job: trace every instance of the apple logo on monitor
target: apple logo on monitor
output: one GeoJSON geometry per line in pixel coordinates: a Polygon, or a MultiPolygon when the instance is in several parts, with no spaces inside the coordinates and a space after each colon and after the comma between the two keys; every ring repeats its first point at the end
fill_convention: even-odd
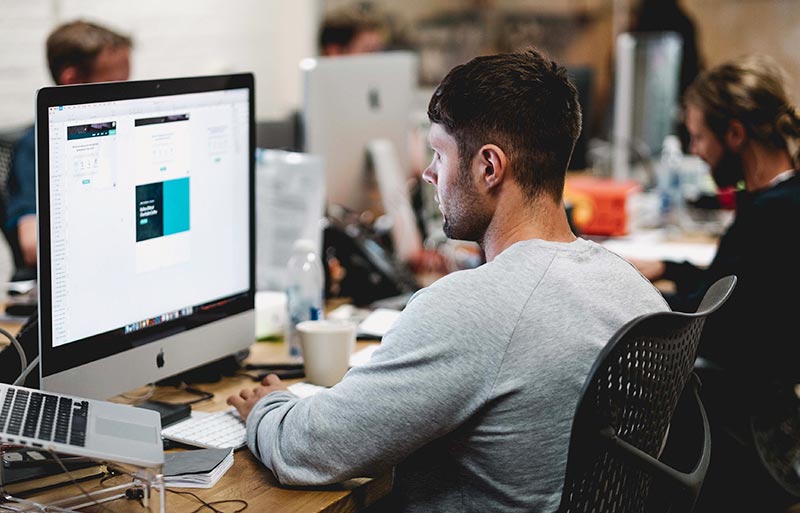
{"type": "Polygon", "coordinates": [[[156,363],[158,368],[162,368],[165,363],[164,352],[162,347],[157,355],[156,359],[156,363]]]}
{"type": "Polygon", "coordinates": [[[374,88],[370,88],[368,92],[368,102],[370,109],[375,110],[380,109],[380,98],[378,90],[374,88]]]}

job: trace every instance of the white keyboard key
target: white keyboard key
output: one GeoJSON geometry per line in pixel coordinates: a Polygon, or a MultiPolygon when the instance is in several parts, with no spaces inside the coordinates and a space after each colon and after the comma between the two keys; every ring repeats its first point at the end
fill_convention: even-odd
{"type": "Polygon", "coordinates": [[[246,445],[246,431],[244,422],[234,408],[211,413],[201,412],[192,412],[191,417],[185,420],[162,429],[162,437],[189,445],[206,448],[232,448],[237,449],[246,445]]]}

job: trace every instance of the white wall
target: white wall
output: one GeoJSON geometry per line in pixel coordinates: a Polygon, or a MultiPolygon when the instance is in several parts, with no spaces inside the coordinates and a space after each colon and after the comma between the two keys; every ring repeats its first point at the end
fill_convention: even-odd
{"type": "MultiPolygon", "coordinates": [[[[281,118],[300,106],[301,88],[298,61],[316,54],[316,37],[320,12],[319,0],[0,0],[0,130],[33,124],[35,92],[38,88],[52,84],[45,57],[45,41],[51,30],[62,22],[83,18],[103,24],[132,36],[134,40],[132,59],[132,80],[246,71],[254,72],[256,80],[256,115],[259,120],[281,118]]],[[[0,237],[0,284],[10,275],[12,263],[4,238],[0,237]]],[[[0,286],[0,301],[5,295],[5,288],[0,286]]]]}
{"type": "Polygon", "coordinates": [[[320,10],[318,0],[0,0],[0,129],[33,123],[35,90],[40,87],[52,84],[45,59],[45,42],[48,34],[57,24],[79,18],[94,21],[131,35],[135,41],[132,59],[132,80],[247,71],[254,72],[256,79],[256,115],[258,119],[282,118],[300,105],[300,77],[297,62],[316,53],[316,36],[320,10]]]}

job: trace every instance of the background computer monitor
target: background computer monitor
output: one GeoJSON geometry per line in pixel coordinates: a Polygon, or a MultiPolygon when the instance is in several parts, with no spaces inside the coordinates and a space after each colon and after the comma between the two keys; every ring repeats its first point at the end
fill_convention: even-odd
{"type": "Polygon", "coordinates": [[[679,107],[679,80],[681,65],[682,39],[677,32],[630,32],[620,34],[617,39],[615,52],[616,66],[615,73],[612,164],[614,177],[621,180],[632,179],[632,163],[647,161],[659,155],[665,136],[674,133],[679,107]]]}
{"type": "Polygon", "coordinates": [[[395,148],[401,170],[410,177],[408,143],[416,92],[418,87],[418,58],[414,53],[405,51],[391,51],[348,56],[324,57],[303,60],[300,65],[303,76],[303,107],[302,118],[305,152],[321,155],[324,159],[328,205],[339,205],[357,213],[369,208],[382,209],[374,177],[368,172],[368,147],[370,142],[377,139],[391,140],[395,148]]]}
{"type": "Polygon", "coordinates": [[[89,397],[106,398],[244,350],[254,342],[254,250],[254,82],[252,74],[229,75],[43,88],[38,92],[36,122],[39,253],[40,378],[43,389],[89,397]]]}
{"type": "Polygon", "coordinates": [[[589,66],[580,66],[576,65],[567,67],[569,77],[575,86],[578,94],[578,98],[582,113],[582,130],[576,142],[569,165],[569,169],[574,170],[585,170],[588,166],[588,147],[589,135],[594,119],[592,97],[594,85],[594,69],[589,66]]]}

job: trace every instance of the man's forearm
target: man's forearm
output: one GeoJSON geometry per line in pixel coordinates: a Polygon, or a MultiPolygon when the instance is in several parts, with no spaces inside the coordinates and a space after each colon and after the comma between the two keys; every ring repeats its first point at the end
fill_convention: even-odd
{"type": "Polygon", "coordinates": [[[29,267],[35,267],[37,262],[37,223],[35,214],[28,214],[20,218],[17,226],[18,238],[24,264],[29,267]]]}

